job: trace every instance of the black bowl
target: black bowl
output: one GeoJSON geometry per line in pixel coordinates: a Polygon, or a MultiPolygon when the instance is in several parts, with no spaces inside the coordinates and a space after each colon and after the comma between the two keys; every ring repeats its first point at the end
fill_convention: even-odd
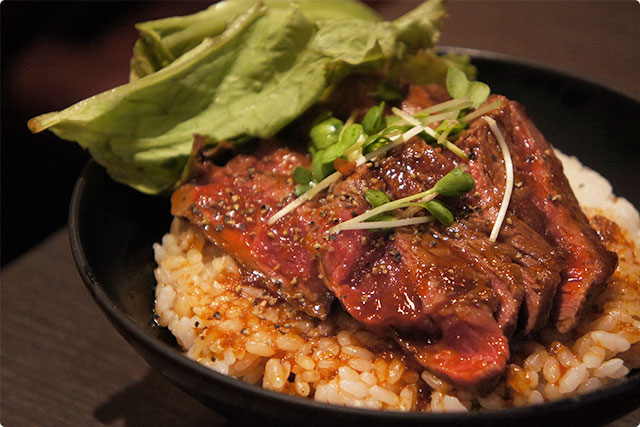
{"type": "MultiPolygon", "coordinates": [[[[163,198],[146,196],[111,180],[100,165],[90,161],[76,185],[70,209],[70,236],[73,255],[84,282],[96,301],[119,331],[152,366],[191,395],[220,413],[233,418],[252,418],[262,423],[325,425],[359,424],[364,425],[402,424],[411,425],[480,425],[511,424],[528,425],[581,423],[591,425],[619,417],[640,405],[640,372],[635,371],[626,379],[617,384],[589,394],[542,405],[482,413],[448,414],[401,413],[365,410],[323,404],[266,390],[217,373],[192,361],[181,354],[175,341],[168,331],[155,325],[153,311],[155,281],[153,275],[154,263],[152,247],[168,230],[171,219],[169,201],[163,198]]],[[[554,145],[569,154],[575,154],[587,165],[599,171],[611,181],[618,195],[626,197],[636,206],[640,206],[640,188],[635,184],[640,168],[640,103],[605,86],[562,72],[491,53],[463,50],[472,57],[479,70],[478,80],[487,82],[494,92],[503,94],[524,104],[533,120],[554,145]]]]}

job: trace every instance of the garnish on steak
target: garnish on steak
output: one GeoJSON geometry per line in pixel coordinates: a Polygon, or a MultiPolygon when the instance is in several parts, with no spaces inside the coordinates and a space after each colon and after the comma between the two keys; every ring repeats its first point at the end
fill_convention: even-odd
{"type": "MultiPolygon", "coordinates": [[[[384,157],[361,161],[317,195],[268,225],[270,218],[295,199],[293,173],[296,166],[309,167],[309,157],[286,148],[274,149],[261,158],[253,155],[239,155],[222,167],[204,161],[202,176],[178,189],[172,197],[172,214],[185,217],[202,228],[209,239],[229,251],[244,268],[246,279],[315,317],[325,318],[335,297],[351,316],[373,331],[391,336],[428,371],[459,386],[475,389],[487,388],[503,374],[509,358],[508,338],[517,331],[522,335],[531,334],[548,324],[551,312],[556,326],[562,332],[572,329],[581,316],[590,295],[599,292],[616,265],[616,255],[606,250],[582,213],[551,147],[519,106],[503,97],[491,96],[484,104],[494,106],[484,115],[495,120],[513,158],[514,188],[496,242],[489,238],[505,192],[505,163],[495,136],[485,120],[473,118],[455,142],[468,159],[416,135],[388,151],[384,157]],[[462,165],[475,181],[475,189],[458,197],[440,197],[455,215],[455,222],[449,226],[436,222],[394,227],[394,217],[389,218],[390,228],[367,230],[346,228],[334,233],[336,225],[358,217],[372,208],[365,195],[373,189],[394,201],[432,189],[450,172],[462,165]]],[[[431,86],[412,86],[402,108],[411,114],[443,101],[443,88],[431,86]]],[[[403,206],[405,213],[418,208],[403,206]]]]}

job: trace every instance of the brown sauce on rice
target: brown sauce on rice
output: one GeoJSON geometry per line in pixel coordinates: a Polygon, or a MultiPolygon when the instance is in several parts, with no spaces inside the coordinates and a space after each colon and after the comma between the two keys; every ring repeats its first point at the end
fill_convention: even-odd
{"type": "Polygon", "coordinates": [[[634,244],[615,223],[601,216],[591,216],[591,222],[609,249],[618,252],[620,262],[605,291],[594,302],[594,307],[574,331],[562,335],[552,328],[543,329],[531,339],[510,341],[512,356],[504,376],[490,393],[482,395],[455,388],[421,369],[399,349],[396,343],[367,331],[341,309],[334,307],[327,320],[321,321],[294,310],[289,306],[258,289],[242,285],[239,271],[233,260],[207,241],[199,230],[183,220],[176,219],[161,244],[155,245],[158,287],[156,291],[158,322],[172,331],[188,357],[214,370],[272,390],[328,403],[375,409],[432,412],[494,409],[540,403],[595,390],[618,381],[640,365],[640,267],[634,244]]]}

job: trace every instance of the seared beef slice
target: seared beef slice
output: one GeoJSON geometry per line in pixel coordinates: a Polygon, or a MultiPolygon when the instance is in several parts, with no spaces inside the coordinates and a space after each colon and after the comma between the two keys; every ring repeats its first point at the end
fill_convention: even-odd
{"type": "MultiPolygon", "coordinates": [[[[550,243],[555,250],[546,256],[541,244],[530,237],[513,240],[508,224],[501,233],[501,239],[511,240],[511,244],[539,259],[546,265],[560,262],[561,268],[561,279],[556,291],[550,292],[554,278],[539,274],[533,276],[534,281],[528,289],[528,299],[533,303],[526,305],[529,316],[551,309],[556,328],[561,332],[566,332],[574,328],[580,320],[590,297],[601,292],[617,264],[617,256],[605,248],[595,231],[591,228],[570,187],[559,160],[548,142],[527,116],[519,104],[504,99],[503,107],[491,113],[492,118],[496,119],[505,136],[513,159],[515,171],[515,187],[509,210],[550,243]],[[554,299],[553,303],[546,303],[547,299],[554,299]]],[[[472,176],[480,175],[491,168],[497,153],[491,160],[487,159],[474,167],[471,161],[472,176]]],[[[466,138],[459,144],[463,148],[469,149],[479,147],[472,138],[466,138]]],[[[482,134],[481,127],[486,129],[486,125],[476,121],[472,127],[482,134]]],[[[537,329],[545,324],[546,320],[526,329],[527,331],[537,329]]],[[[498,211],[496,203],[491,215],[498,211]]],[[[486,139],[490,141],[493,137],[487,134],[486,139]]],[[[476,184],[482,186],[481,181],[476,180],[476,184]]]]}
{"type": "Polygon", "coordinates": [[[309,166],[308,157],[284,149],[280,149],[260,160],[253,156],[238,155],[223,167],[209,165],[200,183],[187,184],[179,188],[172,196],[172,215],[188,218],[192,222],[201,227],[208,239],[229,252],[242,266],[247,280],[269,290],[271,294],[287,301],[294,307],[316,317],[325,318],[329,311],[333,297],[319,277],[317,262],[311,248],[307,247],[304,237],[309,232],[310,224],[303,212],[313,209],[310,205],[303,206],[293,215],[287,216],[272,226],[266,224],[267,219],[293,197],[294,184],[292,178],[293,169],[298,165],[309,166]]]}
{"type": "Polygon", "coordinates": [[[561,273],[562,279],[556,295],[552,314],[559,332],[566,332],[574,328],[581,319],[589,298],[600,293],[617,265],[617,255],[606,249],[584,215],[571,189],[560,162],[553,153],[553,149],[540,132],[526,115],[523,108],[515,102],[510,102],[513,124],[513,145],[519,157],[525,161],[518,164],[527,175],[526,185],[530,185],[532,189],[530,195],[531,200],[545,216],[545,232],[558,247],[565,261],[565,266],[561,273]]]}

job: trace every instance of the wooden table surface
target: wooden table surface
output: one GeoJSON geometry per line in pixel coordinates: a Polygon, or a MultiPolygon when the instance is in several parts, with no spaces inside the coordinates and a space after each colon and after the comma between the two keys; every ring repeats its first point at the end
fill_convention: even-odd
{"type": "MultiPolygon", "coordinates": [[[[1,365],[0,422],[5,426],[81,426],[104,425],[127,426],[211,426],[234,425],[233,420],[226,420],[186,395],[150,368],[115,331],[85,289],[75,268],[69,247],[67,229],[62,228],[1,271],[1,365]]],[[[640,99],[640,55],[638,47],[640,40],[640,5],[636,2],[553,2],[474,2],[452,1],[440,44],[492,50],[542,62],[582,74],[627,92],[640,99]]],[[[371,3],[388,16],[395,16],[415,2],[388,1],[371,3]]],[[[610,424],[617,426],[636,426],[640,421],[640,409],[610,424]]]]}

